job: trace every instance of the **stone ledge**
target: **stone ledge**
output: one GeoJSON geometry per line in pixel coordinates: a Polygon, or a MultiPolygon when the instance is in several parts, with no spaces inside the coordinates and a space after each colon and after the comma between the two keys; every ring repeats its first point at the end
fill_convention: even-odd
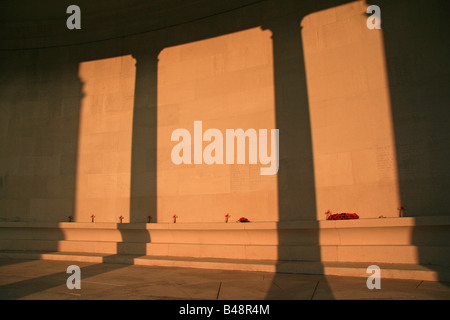
{"type": "Polygon", "coordinates": [[[398,263],[409,264],[432,263],[441,265],[450,266],[450,246],[425,246],[417,247],[413,245],[296,245],[289,244],[279,245],[239,244],[178,243],[156,243],[100,241],[75,241],[25,240],[18,239],[14,240],[4,240],[0,242],[0,250],[22,252],[39,250],[47,252],[82,252],[88,254],[107,254],[111,255],[120,254],[156,256],[174,257],[214,258],[279,261],[277,260],[306,261],[337,262],[361,262],[398,263]]]}
{"type": "Polygon", "coordinates": [[[275,222],[259,222],[239,223],[235,222],[223,223],[214,223],[210,222],[200,223],[126,223],[100,222],[27,222],[0,222],[0,228],[53,228],[76,229],[136,229],[159,230],[253,230],[276,229],[308,229],[317,228],[324,229],[331,228],[335,229],[344,228],[358,228],[424,226],[450,226],[450,216],[430,216],[426,217],[379,218],[358,219],[350,220],[302,220],[275,222]]]}
{"type": "Polygon", "coordinates": [[[186,256],[207,258],[240,259],[295,260],[351,262],[376,261],[383,263],[432,263],[442,265],[450,265],[449,237],[450,217],[443,217],[363,219],[359,220],[323,221],[264,222],[246,223],[122,223],[89,223],[13,222],[0,222],[0,250],[35,250],[116,254],[137,254],[159,256],[186,256]]]}

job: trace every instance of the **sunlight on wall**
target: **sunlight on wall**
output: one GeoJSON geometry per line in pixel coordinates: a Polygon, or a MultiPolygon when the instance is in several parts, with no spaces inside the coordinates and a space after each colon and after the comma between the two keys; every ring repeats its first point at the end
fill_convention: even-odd
{"type": "MultiPolygon", "coordinates": [[[[243,216],[253,221],[274,221],[278,220],[277,175],[267,176],[260,175],[261,164],[248,164],[248,153],[246,159],[246,164],[184,164],[176,165],[171,161],[171,150],[178,143],[171,141],[172,132],[179,128],[186,128],[194,139],[194,121],[202,121],[203,132],[211,128],[220,130],[224,138],[224,163],[225,163],[225,129],[275,129],[275,119],[272,40],[270,31],[262,31],[259,27],[218,37],[164,49],[159,56],[158,72],[157,157],[157,199],[158,221],[163,222],[172,221],[172,216],[176,214],[179,222],[223,222],[227,213],[231,215],[230,221],[235,221],[243,216]]],[[[203,141],[203,148],[210,143],[203,141]]],[[[192,160],[194,156],[192,147],[192,160]]]]}
{"type": "Polygon", "coordinates": [[[366,26],[367,17],[365,13],[367,6],[363,0],[308,15],[302,21],[302,34],[304,50],[311,121],[315,174],[317,210],[317,219],[322,220],[326,218],[324,212],[330,210],[334,213],[358,213],[361,218],[377,218],[381,215],[388,217],[398,216],[399,198],[395,146],[388,82],[382,34],[382,30],[369,30],[366,26]]]}
{"type": "Polygon", "coordinates": [[[77,168],[75,210],[75,221],[90,221],[90,216],[94,213],[96,222],[118,222],[120,214],[125,217],[124,222],[129,222],[130,192],[131,148],[135,77],[135,59],[130,55],[79,63],[79,77],[83,84],[83,92],[84,96],[81,103],[77,168]]]}

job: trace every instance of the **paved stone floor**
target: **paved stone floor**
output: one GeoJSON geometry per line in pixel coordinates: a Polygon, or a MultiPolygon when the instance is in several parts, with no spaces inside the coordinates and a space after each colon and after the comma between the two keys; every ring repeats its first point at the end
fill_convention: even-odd
{"type": "Polygon", "coordinates": [[[379,299],[388,300],[450,300],[450,283],[407,280],[381,279],[381,289],[369,290],[366,285],[366,278],[287,274],[177,268],[168,268],[113,264],[100,264],[81,262],[29,260],[0,260],[0,300],[28,299],[37,300],[167,300],[281,300],[379,299]],[[68,265],[78,265],[81,269],[81,289],[69,290],[65,284],[70,274],[66,273],[68,265]]]}

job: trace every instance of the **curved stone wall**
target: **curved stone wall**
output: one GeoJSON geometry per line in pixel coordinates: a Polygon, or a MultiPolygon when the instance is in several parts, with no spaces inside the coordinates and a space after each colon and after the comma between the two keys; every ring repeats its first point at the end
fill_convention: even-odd
{"type": "MultiPolygon", "coordinates": [[[[171,222],[175,214],[180,222],[222,222],[228,212],[234,220],[244,216],[254,222],[275,221],[323,220],[325,211],[358,213],[361,218],[398,217],[398,207],[405,206],[408,216],[448,215],[445,153],[448,137],[442,124],[449,95],[441,89],[448,69],[443,48],[440,44],[440,19],[414,38],[404,37],[404,47],[395,44],[396,36],[406,32],[392,23],[397,7],[386,4],[385,30],[370,30],[366,28],[365,1],[335,3],[311,1],[250,1],[205,2],[178,1],[81,2],[82,30],[68,30],[65,25],[67,3],[30,2],[23,8],[11,3],[6,5],[1,49],[0,186],[0,218],[4,221],[67,221],[68,216],[85,223],[94,214],[98,222],[117,222],[121,215],[126,222],[146,222],[151,215],[154,222],[171,222]],[[170,138],[175,129],[185,128],[194,136],[194,121],[202,121],[204,131],[217,128],[224,136],[227,129],[279,129],[279,169],[275,175],[261,176],[262,163],[249,164],[250,149],[246,150],[245,164],[194,164],[175,165],[170,156],[176,142],[170,138]],[[422,50],[405,53],[403,49],[425,40],[441,64],[433,62],[429,52],[422,50]],[[422,56],[424,64],[414,64],[422,56]]],[[[437,18],[439,6],[431,4],[426,9],[437,18]]],[[[418,14],[412,5],[409,11],[418,14]]]]}

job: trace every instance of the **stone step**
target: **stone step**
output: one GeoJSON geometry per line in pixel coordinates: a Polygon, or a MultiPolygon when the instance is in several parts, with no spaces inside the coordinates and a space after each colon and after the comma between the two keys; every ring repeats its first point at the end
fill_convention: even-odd
{"type": "MultiPolygon", "coordinates": [[[[156,256],[121,255],[115,255],[96,253],[64,252],[22,251],[13,251],[1,250],[0,259],[53,260],[75,262],[108,263],[137,265],[167,267],[195,268],[200,269],[216,269],[242,271],[290,273],[320,275],[359,277],[366,278],[370,276],[366,269],[372,264],[357,262],[330,262],[296,261],[249,260],[237,259],[203,258],[156,256]]],[[[444,266],[407,264],[390,264],[382,263],[377,265],[381,270],[381,278],[450,282],[450,268],[444,266]]]]}
{"type": "Polygon", "coordinates": [[[426,264],[449,265],[450,246],[426,246],[418,247],[411,245],[281,245],[239,244],[216,244],[156,243],[130,242],[100,241],[73,241],[63,240],[59,241],[32,239],[16,239],[14,240],[4,240],[0,242],[0,250],[19,251],[78,252],[114,255],[121,254],[136,255],[185,257],[187,256],[199,258],[219,258],[249,260],[300,260],[330,262],[344,262],[348,261],[359,262],[375,261],[379,263],[426,264]]]}

